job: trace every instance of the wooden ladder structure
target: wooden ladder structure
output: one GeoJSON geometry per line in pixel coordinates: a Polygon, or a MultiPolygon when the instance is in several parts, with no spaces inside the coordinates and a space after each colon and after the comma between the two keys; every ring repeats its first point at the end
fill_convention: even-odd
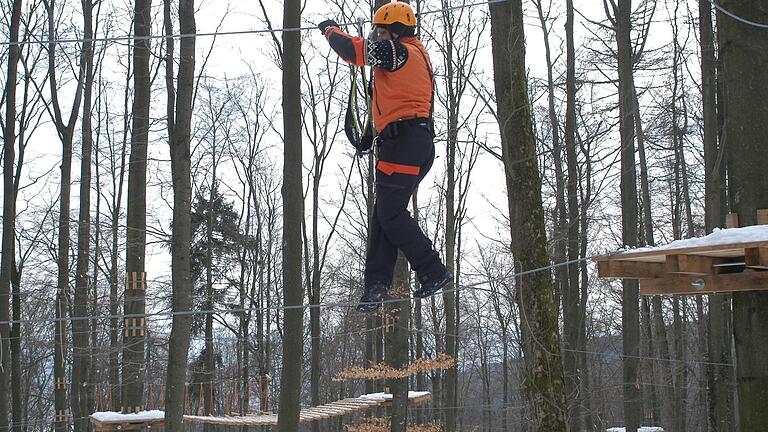
{"type": "MultiPolygon", "coordinates": [[[[391,394],[378,393],[354,398],[349,398],[322,405],[302,409],[300,413],[300,422],[305,423],[354,414],[366,410],[391,404],[391,394]]],[[[153,418],[136,418],[134,414],[102,416],[98,413],[91,416],[91,423],[94,429],[100,432],[151,429],[161,429],[164,424],[163,412],[157,411],[158,415],[153,418]]],[[[184,415],[184,421],[199,424],[210,424],[230,426],[277,426],[278,417],[276,413],[269,414],[219,417],[213,416],[200,416],[184,415]]],[[[409,404],[418,405],[428,402],[432,395],[428,392],[412,392],[409,396],[409,404]]]]}
{"type": "MultiPolygon", "coordinates": [[[[300,422],[305,423],[354,414],[358,412],[382,406],[386,406],[391,403],[391,395],[379,394],[382,396],[368,395],[355,398],[349,398],[322,405],[302,409],[300,413],[300,422]]],[[[183,420],[193,423],[240,426],[276,426],[278,419],[277,413],[261,415],[232,417],[195,416],[185,415],[183,420]]],[[[428,402],[432,396],[427,392],[423,392],[409,397],[409,404],[418,405],[428,402]]]]}

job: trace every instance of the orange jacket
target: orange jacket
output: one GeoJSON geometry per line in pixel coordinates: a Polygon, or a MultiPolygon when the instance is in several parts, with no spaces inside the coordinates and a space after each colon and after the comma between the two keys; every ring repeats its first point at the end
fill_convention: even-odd
{"type": "Polygon", "coordinates": [[[331,27],[324,33],[331,46],[347,63],[359,66],[368,65],[373,67],[373,101],[372,105],[374,125],[377,131],[381,131],[389,124],[397,120],[421,117],[427,118],[431,116],[433,97],[433,79],[431,62],[424,46],[417,37],[402,37],[394,41],[370,42],[362,38],[352,36],[335,27],[331,27]],[[381,56],[392,56],[383,60],[381,56]]]}

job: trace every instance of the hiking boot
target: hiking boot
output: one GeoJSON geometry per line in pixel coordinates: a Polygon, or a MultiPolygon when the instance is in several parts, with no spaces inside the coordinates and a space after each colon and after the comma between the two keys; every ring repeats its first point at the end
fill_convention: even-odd
{"type": "Polygon", "coordinates": [[[445,272],[436,276],[426,276],[420,278],[420,288],[413,293],[416,298],[423,298],[431,296],[449,284],[453,282],[453,276],[450,272],[446,271],[445,272]]]}
{"type": "Polygon", "coordinates": [[[386,296],[389,289],[389,284],[382,282],[374,282],[367,286],[364,291],[357,308],[358,311],[363,312],[371,312],[376,310],[381,306],[382,302],[386,296]]]}

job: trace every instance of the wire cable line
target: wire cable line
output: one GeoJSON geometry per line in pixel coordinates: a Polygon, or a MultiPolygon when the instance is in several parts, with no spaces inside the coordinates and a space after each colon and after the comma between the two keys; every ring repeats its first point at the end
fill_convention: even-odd
{"type": "MultiPolygon", "coordinates": [[[[354,308],[359,304],[356,302],[330,302],[326,303],[262,307],[219,309],[159,312],[139,314],[98,315],[55,318],[41,318],[0,321],[0,326],[11,324],[50,323],[102,319],[141,318],[163,317],[168,318],[176,316],[184,316],[202,314],[215,314],[278,311],[301,309],[338,308],[354,308]]],[[[567,261],[508,275],[484,280],[443,290],[439,292],[456,292],[474,288],[492,282],[516,278],[592,259],[603,254],[598,254],[567,261]]],[[[406,297],[394,299],[384,300],[381,304],[388,305],[398,304],[421,299],[416,297],[406,297]]]]}
{"type": "MultiPolygon", "coordinates": [[[[5,41],[0,42],[0,46],[38,44],[66,44],[90,42],[95,43],[130,42],[173,38],[171,39],[177,39],[193,37],[202,37],[259,34],[276,33],[318,30],[315,25],[304,27],[265,29],[256,29],[192,33],[184,33],[165,35],[134,36],[130,35],[98,38],[72,38],[26,41],[19,41],[15,42],[5,41]]],[[[421,12],[420,16],[424,16],[439,13],[468,8],[505,2],[510,0],[487,0],[474,3],[426,11],[421,12]]],[[[342,26],[355,26],[358,22],[351,22],[349,23],[341,23],[342,26]]],[[[367,19],[366,24],[371,22],[367,19]]]]}
{"type": "Polygon", "coordinates": [[[734,13],[729,11],[721,6],[713,0],[699,0],[702,1],[707,1],[719,11],[735,20],[754,27],[762,29],[768,29],[768,24],[764,24],[755,22],[744,18],[734,13]]]}

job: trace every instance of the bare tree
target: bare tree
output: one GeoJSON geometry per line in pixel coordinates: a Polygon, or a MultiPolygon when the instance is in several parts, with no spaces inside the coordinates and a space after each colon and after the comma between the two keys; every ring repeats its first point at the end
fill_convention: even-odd
{"type": "MultiPolygon", "coordinates": [[[[762,172],[768,161],[768,153],[762,150],[760,138],[766,134],[766,123],[760,119],[764,118],[768,109],[768,89],[764,86],[753,86],[748,83],[763,81],[768,77],[768,52],[763,34],[764,30],[729,17],[721,16],[718,25],[721,41],[719,46],[723,69],[724,103],[725,108],[723,138],[728,149],[728,188],[731,210],[739,215],[739,224],[746,226],[756,223],[756,210],[768,208],[768,177],[762,172]]],[[[762,408],[768,395],[768,358],[764,341],[768,339],[768,291],[733,293],[733,328],[736,357],[736,380],[738,391],[738,423],[741,430],[754,430],[762,428],[768,423],[768,411],[762,408]]],[[[737,1],[730,0],[718,2],[722,8],[740,17],[756,22],[765,22],[765,14],[761,12],[765,4],[760,1],[737,1]]]]}
{"type": "MultiPolygon", "coordinates": [[[[494,75],[508,199],[511,229],[511,243],[515,261],[515,270],[519,273],[548,266],[540,179],[527,90],[522,1],[512,1],[490,5],[494,75]]],[[[527,373],[526,386],[536,428],[543,431],[563,431],[567,429],[565,414],[565,401],[556,308],[550,272],[546,270],[519,277],[517,299],[521,312],[523,343],[527,373]]]]}
{"type": "MultiPolygon", "coordinates": [[[[699,35],[701,55],[702,131],[705,166],[705,230],[708,234],[718,227],[723,227],[727,208],[727,202],[725,194],[726,158],[723,142],[719,139],[717,114],[716,79],[716,56],[711,5],[707,2],[699,2],[699,35]]],[[[708,381],[709,427],[718,432],[727,432],[735,429],[733,392],[732,388],[733,376],[732,369],[725,365],[731,362],[730,295],[724,294],[715,294],[708,297],[709,314],[708,327],[708,359],[711,363],[707,368],[708,381]]]]}
{"type": "Polygon", "coordinates": [[[66,308],[69,290],[70,206],[71,176],[72,141],[82,99],[84,77],[86,66],[84,45],[80,50],[80,58],[76,81],[76,88],[68,120],[64,123],[59,98],[59,83],[57,77],[56,15],[59,11],[55,0],[43,0],[48,16],[49,43],[48,48],[49,69],[48,76],[51,98],[49,110],[62,145],[62,151],[60,205],[58,233],[58,275],[54,348],[54,389],[55,409],[54,424],[57,431],[64,431],[68,419],[66,375],[66,354],[67,350],[66,335],[66,308]]]}
{"type": "MultiPolygon", "coordinates": [[[[73,311],[73,317],[84,317],[88,315],[90,281],[88,276],[90,261],[90,199],[93,138],[92,115],[92,93],[94,78],[94,60],[93,43],[89,39],[93,39],[93,3],[89,0],[82,0],[84,26],[83,59],[85,63],[85,72],[83,94],[82,131],[81,144],[80,203],[78,221],[78,239],[73,311]]],[[[88,396],[90,372],[90,355],[89,334],[90,322],[82,319],[72,321],[73,360],[72,367],[72,403],[75,431],[87,431],[90,411],[88,396]]]]}
{"type": "MultiPolygon", "coordinates": [[[[4,371],[10,370],[11,362],[10,336],[11,327],[8,323],[10,316],[10,302],[12,273],[15,266],[15,253],[14,249],[16,210],[16,190],[14,190],[14,175],[16,136],[16,114],[18,71],[18,64],[20,56],[19,33],[21,18],[21,0],[13,0],[10,22],[9,47],[6,83],[3,95],[6,103],[5,118],[3,124],[3,191],[2,254],[0,268],[0,321],[5,321],[0,326],[0,364],[4,371]]],[[[8,412],[9,381],[7,373],[1,373],[0,378],[0,429],[9,429],[8,421],[9,417],[8,412]]],[[[19,422],[18,412],[14,411],[13,422],[19,422]]],[[[19,426],[15,426],[13,430],[19,430],[19,426]]],[[[15,335],[19,334],[16,328],[15,335]]],[[[17,371],[14,377],[19,376],[17,371]]]]}
{"type": "MultiPolygon", "coordinates": [[[[172,268],[173,312],[180,313],[173,316],[173,320],[169,348],[165,399],[166,405],[165,428],[172,432],[183,430],[182,423],[185,384],[192,317],[189,313],[192,306],[192,285],[190,263],[191,231],[191,203],[192,199],[190,147],[190,135],[193,99],[195,63],[195,37],[184,37],[180,43],[180,58],[178,77],[178,94],[173,85],[173,46],[168,44],[166,62],[166,79],[168,95],[168,125],[174,198],[172,232],[172,268]]],[[[196,34],[194,0],[179,0],[179,13],[180,33],[187,35],[196,34]]],[[[169,17],[170,0],[165,0],[165,17],[169,17]]],[[[167,35],[173,27],[167,20],[165,28],[167,35]]],[[[173,40],[168,36],[167,42],[173,40]]]]}
{"type": "MultiPolygon", "coordinates": [[[[301,372],[303,360],[303,338],[296,336],[303,334],[303,308],[295,306],[302,306],[303,288],[301,275],[302,251],[301,224],[303,217],[302,183],[301,162],[302,156],[301,145],[302,141],[300,80],[301,42],[299,31],[282,32],[282,70],[284,159],[282,192],[283,202],[283,274],[282,278],[284,306],[294,308],[284,311],[284,335],[293,335],[284,339],[280,386],[280,397],[278,419],[278,429],[282,432],[294,431],[298,429],[301,387],[301,372]]],[[[283,28],[297,28],[301,26],[301,3],[297,0],[292,0],[284,2],[283,28]]]]}
{"type": "MultiPolygon", "coordinates": [[[[146,333],[143,315],[145,311],[146,295],[145,251],[146,245],[146,174],[150,103],[151,99],[150,54],[150,39],[136,39],[133,50],[134,76],[134,97],[132,109],[131,148],[128,167],[126,268],[126,284],[124,294],[124,313],[132,317],[124,319],[122,383],[122,412],[129,413],[143,410],[144,386],[142,374],[146,333]]],[[[151,30],[151,0],[136,0],[134,7],[134,33],[136,37],[143,38],[149,35],[151,30]]]]}

